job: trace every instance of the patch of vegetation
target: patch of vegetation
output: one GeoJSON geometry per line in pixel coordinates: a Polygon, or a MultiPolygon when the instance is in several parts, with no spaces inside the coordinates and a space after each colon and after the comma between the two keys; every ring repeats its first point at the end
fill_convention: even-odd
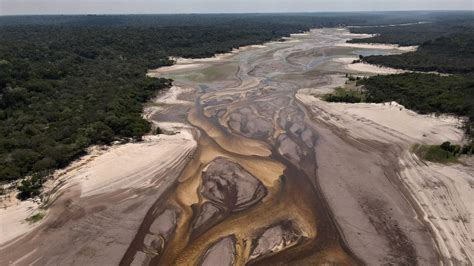
{"type": "Polygon", "coordinates": [[[364,87],[366,94],[366,101],[378,103],[384,102],[395,101],[405,107],[423,114],[433,113],[442,114],[452,114],[462,116],[467,116],[469,120],[466,124],[466,133],[472,134],[474,118],[474,78],[471,76],[442,76],[434,74],[409,73],[395,75],[377,76],[363,79],[357,82],[357,84],[364,87]]]}
{"type": "Polygon", "coordinates": [[[472,155],[473,151],[473,145],[471,144],[466,145],[462,146],[458,145],[454,145],[449,142],[445,142],[440,145],[416,145],[413,150],[419,157],[425,160],[433,162],[444,163],[454,163],[458,162],[459,156],[464,155],[472,155]]]}
{"type": "Polygon", "coordinates": [[[25,219],[26,221],[30,223],[34,223],[38,222],[44,218],[45,214],[40,212],[38,213],[37,213],[25,219]]]}
{"type": "Polygon", "coordinates": [[[333,93],[330,93],[323,96],[322,99],[328,102],[338,102],[353,103],[357,103],[364,102],[366,97],[364,92],[363,92],[359,90],[349,90],[341,87],[337,87],[333,93]]]}
{"type": "Polygon", "coordinates": [[[17,188],[19,191],[17,198],[21,200],[26,200],[26,199],[35,197],[40,195],[43,183],[45,182],[48,175],[46,173],[42,172],[39,172],[32,174],[32,176],[28,177],[21,181],[17,188]]]}

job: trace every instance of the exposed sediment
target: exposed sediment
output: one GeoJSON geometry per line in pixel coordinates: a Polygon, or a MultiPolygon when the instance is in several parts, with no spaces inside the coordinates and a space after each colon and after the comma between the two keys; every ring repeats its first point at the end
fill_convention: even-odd
{"type": "Polygon", "coordinates": [[[290,221],[282,221],[263,230],[262,234],[255,239],[254,240],[251,250],[250,261],[256,260],[263,257],[270,256],[274,253],[277,253],[282,251],[297,244],[304,239],[304,236],[300,230],[290,221]]]}
{"type": "Polygon", "coordinates": [[[249,173],[239,165],[224,158],[217,158],[210,163],[209,163],[203,171],[202,177],[201,194],[202,195],[211,201],[228,209],[232,212],[243,211],[261,200],[266,195],[266,190],[260,181],[249,173]]]}
{"type": "Polygon", "coordinates": [[[229,236],[219,240],[208,249],[201,260],[200,265],[205,266],[211,266],[216,265],[229,266],[234,265],[236,253],[235,247],[236,241],[234,236],[229,236]]]}
{"type": "MultiPolygon", "coordinates": [[[[371,110],[321,102],[314,95],[327,92],[345,81],[343,74],[348,71],[346,58],[352,58],[357,49],[374,49],[341,44],[351,37],[345,30],[321,29],[290,38],[287,42],[272,42],[263,46],[251,47],[207,60],[179,60],[177,65],[150,72],[150,76],[174,77],[174,86],[166,95],[162,95],[160,104],[145,109],[145,116],[173,136],[187,136],[189,141],[186,153],[177,145],[171,162],[161,166],[162,159],[150,160],[150,166],[117,177],[128,178],[133,186],[126,186],[127,182],[87,189],[87,197],[81,198],[81,189],[60,189],[44,224],[15,242],[1,247],[6,257],[0,259],[0,264],[11,261],[46,264],[65,263],[71,264],[178,265],[198,264],[203,265],[287,264],[300,265],[331,264],[343,265],[372,264],[415,264],[432,265],[439,262],[438,249],[419,210],[412,202],[399,174],[409,177],[411,167],[399,164],[399,156],[407,147],[398,143],[422,139],[431,140],[460,136],[451,120],[425,124],[410,131],[402,125],[389,123],[382,115],[387,107],[371,106],[371,110]],[[40,247],[24,257],[26,250],[49,242],[48,251],[40,247]],[[439,136],[431,131],[443,129],[439,136]],[[75,242],[74,250],[68,243],[75,242]]],[[[420,120],[404,110],[402,117],[411,124],[420,120]]],[[[370,74],[368,70],[352,69],[353,73],[370,74]]],[[[146,157],[145,153],[136,155],[136,160],[146,157]]],[[[429,213],[441,213],[436,208],[429,213]]],[[[401,108],[394,105],[392,112],[401,108]]]]}

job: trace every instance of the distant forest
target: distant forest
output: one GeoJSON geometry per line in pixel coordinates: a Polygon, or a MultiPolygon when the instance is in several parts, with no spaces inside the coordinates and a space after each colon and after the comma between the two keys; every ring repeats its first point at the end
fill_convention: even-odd
{"type": "Polygon", "coordinates": [[[448,16],[441,20],[420,24],[404,26],[376,27],[360,27],[350,28],[351,32],[375,34],[372,38],[350,40],[354,43],[393,43],[403,45],[419,45],[417,51],[396,55],[362,57],[363,61],[373,64],[401,69],[426,72],[449,73],[449,76],[415,73],[371,77],[357,82],[366,88],[365,100],[369,102],[376,102],[395,101],[409,108],[421,113],[445,113],[465,116],[469,119],[466,125],[466,131],[472,138],[474,134],[474,16],[472,12],[464,15],[448,16]]]}
{"type": "MultiPolygon", "coordinates": [[[[34,184],[26,183],[20,186],[27,197],[33,195],[41,180],[38,176],[46,175],[52,170],[65,166],[72,160],[82,155],[87,147],[97,144],[108,144],[113,141],[140,140],[144,134],[150,133],[150,125],[141,115],[143,104],[161,90],[170,86],[171,80],[149,78],[145,76],[147,70],[172,64],[168,56],[195,57],[206,57],[229,51],[240,46],[261,43],[318,27],[387,25],[422,21],[433,22],[466,16],[465,12],[381,12],[377,13],[269,14],[227,15],[190,15],[96,16],[10,16],[0,17],[0,181],[12,181],[24,176],[35,174],[34,184]]],[[[372,28],[354,28],[353,30],[368,31],[372,28]]]]}
{"type": "Polygon", "coordinates": [[[376,36],[370,38],[350,40],[353,43],[395,43],[403,46],[410,45],[419,45],[418,50],[400,55],[378,56],[368,56],[362,59],[371,64],[381,65],[395,68],[419,71],[434,71],[442,73],[470,73],[474,71],[474,15],[472,12],[465,15],[459,13],[456,17],[450,16],[440,21],[434,21],[421,24],[402,26],[378,27],[362,27],[350,28],[351,32],[356,33],[364,33],[375,34],[376,36]]]}

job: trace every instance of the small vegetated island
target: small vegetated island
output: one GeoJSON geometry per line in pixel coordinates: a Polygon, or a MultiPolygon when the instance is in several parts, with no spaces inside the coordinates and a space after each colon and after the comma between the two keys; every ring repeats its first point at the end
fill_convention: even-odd
{"type": "Polygon", "coordinates": [[[441,145],[427,146],[419,146],[414,149],[427,160],[442,162],[453,162],[460,154],[472,154],[473,150],[472,136],[474,128],[474,20],[469,16],[449,17],[442,22],[435,22],[396,26],[378,27],[350,27],[351,32],[374,34],[375,37],[349,40],[353,43],[389,43],[403,45],[419,45],[417,51],[394,55],[384,55],[360,56],[360,60],[372,64],[400,69],[409,70],[408,73],[362,77],[347,76],[353,88],[337,88],[333,93],[323,96],[324,100],[332,102],[345,102],[349,103],[366,102],[380,103],[394,101],[410,109],[422,114],[452,114],[468,118],[464,124],[466,132],[470,140],[462,146],[456,145],[446,142],[441,145]]]}

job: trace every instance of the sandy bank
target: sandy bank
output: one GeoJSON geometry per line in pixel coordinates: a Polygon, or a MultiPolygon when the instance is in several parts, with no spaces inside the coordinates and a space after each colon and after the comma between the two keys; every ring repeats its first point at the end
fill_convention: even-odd
{"type": "Polygon", "coordinates": [[[456,117],[448,116],[421,115],[409,110],[394,102],[377,104],[373,103],[361,103],[357,104],[337,103],[329,103],[311,95],[311,91],[306,90],[297,93],[296,97],[301,101],[310,107],[321,112],[321,116],[329,123],[341,128],[347,128],[350,135],[356,138],[375,139],[389,143],[396,141],[402,143],[439,143],[449,140],[457,143],[462,141],[464,134],[463,130],[461,129],[462,121],[456,117]]]}
{"type": "Polygon", "coordinates": [[[81,193],[81,197],[85,197],[113,191],[123,189],[141,188],[149,186],[154,182],[154,177],[159,175],[166,167],[172,167],[192,150],[195,146],[195,142],[191,133],[187,130],[183,130],[175,135],[149,136],[139,143],[130,143],[113,147],[101,154],[96,156],[92,154],[84,158],[87,162],[78,167],[71,170],[67,169],[60,176],[57,182],[63,182],[67,180],[70,186],[80,185],[81,193]]]}
{"type": "MultiPolygon", "coordinates": [[[[474,169],[471,161],[463,165],[444,165],[422,161],[409,151],[410,146],[415,143],[436,144],[446,141],[457,143],[463,141],[464,135],[461,119],[451,116],[443,116],[421,115],[409,110],[394,102],[382,104],[365,104],[327,103],[311,95],[311,91],[307,89],[299,92],[296,97],[307,106],[322,121],[344,131],[348,135],[356,140],[376,141],[398,146],[403,152],[399,155],[397,170],[402,185],[409,191],[412,202],[421,213],[418,219],[425,222],[431,229],[445,263],[468,265],[473,260],[474,250],[472,242],[474,227],[472,221],[474,213],[474,169]]],[[[323,186],[332,183],[323,179],[323,186]]]]}
{"type": "Polygon", "coordinates": [[[383,74],[397,74],[405,72],[406,71],[391,68],[383,67],[378,66],[366,63],[355,63],[353,64],[347,64],[345,67],[347,70],[362,73],[383,74]]]}
{"type": "Polygon", "coordinates": [[[239,53],[253,49],[257,49],[267,47],[264,45],[249,45],[247,46],[243,46],[236,49],[234,48],[231,52],[227,53],[216,54],[212,57],[204,58],[190,58],[174,57],[170,57],[171,60],[175,61],[175,64],[148,71],[147,75],[151,77],[157,77],[177,71],[184,70],[190,70],[197,69],[208,66],[214,63],[220,63],[229,60],[234,56],[239,53]]]}
{"type": "Polygon", "coordinates": [[[144,113],[154,112],[159,111],[159,106],[155,106],[158,104],[159,105],[167,104],[182,105],[192,105],[193,103],[194,102],[177,99],[182,93],[188,93],[194,91],[194,89],[184,88],[176,86],[173,86],[165,92],[163,95],[161,95],[155,99],[154,103],[154,107],[158,107],[158,109],[149,108],[145,108],[144,113]]]}
{"type": "Polygon", "coordinates": [[[196,69],[202,66],[203,66],[203,64],[195,63],[189,63],[187,64],[175,64],[171,66],[168,66],[162,67],[156,70],[150,70],[147,74],[147,76],[152,77],[158,77],[161,75],[169,73],[174,71],[181,70],[187,70],[196,69]]]}
{"type": "MultiPolygon", "coordinates": [[[[58,170],[54,173],[53,178],[44,184],[44,193],[50,200],[59,198],[66,192],[72,190],[79,190],[79,197],[84,198],[117,191],[141,189],[154,186],[169,169],[174,169],[178,170],[184,166],[189,157],[194,151],[197,145],[193,135],[193,129],[189,126],[180,123],[152,122],[165,130],[177,133],[172,135],[153,135],[145,136],[142,142],[119,144],[108,147],[91,147],[89,154],[74,162],[64,169],[58,170]]],[[[0,210],[0,227],[2,232],[0,238],[0,245],[33,229],[38,223],[33,226],[24,220],[36,211],[40,205],[29,201],[15,203],[10,206],[0,210]]],[[[188,105],[186,101],[178,100],[177,96],[184,91],[177,87],[173,87],[168,92],[163,94],[155,100],[155,105],[147,107],[144,113],[145,118],[151,119],[153,113],[160,110],[159,104],[173,104],[188,105]]]]}
{"type": "Polygon", "coordinates": [[[321,85],[317,87],[313,88],[305,88],[298,90],[298,94],[303,95],[308,94],[320,96],[326,94],[333,92],[335,88],[344,86],[347,79],[344,75],[327,75],[323,78],[327,81],[327,84],[321,85]]]}
{"type": "Polygon", "coordinates": [[[387,44],[367,43],[349,43],[345,42],[347,43],[340,43],[335,46],[343,47],[347,47],[363,49],[367,49],[386,50],[397,50],[405,52],[417,51],[418,46],[401,46],[397,44],[387,44]]]}
{"type": "MultiPolygon", "coordinates": [[[[343,35],[349,38],[354,39],[359,39],[370,38],[375,36],[378,34],[361,34],[346,32],[344,33],[343,34],[343,35]]],[[[345,29],[340,29],[343,30],[347,30],[345,29]]]]}
{"type": "Polygon", "coordinates": [[[383,67],[371,64],[365,63],[366,62],[353,63],[354,61],[360,59],[357,57],[341,57],[333,59],[333,62],[338,63],[343,65],[343,68],[349,72],[365,74],[398,74],[403,73],[408,71],[403,70],[385,67],[383,67]]]}
{"type": "Polygon", "coordinates": [[[9,207],[0,208],[0,244],[4,243],[19,236],[28,231],[33,229],[38,224],[31,223],[25,220],[36,212],[38,208],[38,204],[31,201],[24,201],[22,202],[14,199],[12,203],[9,207]]]}
{"type": "Polygon", "coordinates": [[[468,265],[474,261],[474,245],[472,241],[474,234],[474,168],[471,163],[464,165],[444,165],[422,161],[415,155],[409,152],[405,152],[400,159],[400,165],[402,166],[401,175],[402,180],[411,193],[415,201],[423,212],[423,219],[428,223],[433,231],[441,253],[446,264],[461,265],[468,265]]]}

